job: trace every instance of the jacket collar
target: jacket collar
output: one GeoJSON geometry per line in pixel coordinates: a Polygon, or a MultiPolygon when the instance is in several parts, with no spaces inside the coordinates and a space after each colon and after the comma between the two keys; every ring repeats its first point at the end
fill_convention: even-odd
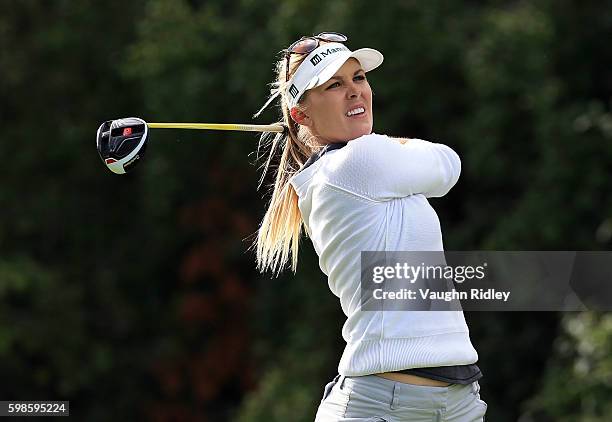
{"type": "Polygon", "coordinates": [[[317,152],[313,153],[309,158],[304,164],[300,170],[301,171],[305,169],[311,165],[319,159],[326,153],[332,150],[338,149],[343,147],[347,145],[347,142],[338,142],[336,143],[330,143],[326,145],[321,149],[317,152]]]}

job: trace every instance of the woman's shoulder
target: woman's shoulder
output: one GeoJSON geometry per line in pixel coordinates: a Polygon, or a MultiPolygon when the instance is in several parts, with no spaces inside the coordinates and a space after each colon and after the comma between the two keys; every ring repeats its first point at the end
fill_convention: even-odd
{"type": "Polygon", "coordinates": [[[413,148],[418,148],[426,146],[430,142],[416,138],[400,137],[390,136],[385,134],[371,133],[352,140],[348,142],[346,150],[347,155],[352,159],[359,158],[374,160],[377,158],[387,160],[390,155],[403,155],[413,148]]]}
{"type": "Polygon", "coordinates": [[[352,140],[348,141],[347,146],[345,149],[347,154],[352,155],[358,154],[361,152],[368,153],[372,153],[377,147],[381,147],[385,143],[389,142],[390,139],[387,135],[374,133],[369,134],[361,136],[352,140]]]}
{"type": "Polygon", "coordinates": [[[354,146],[366,144],[379,141],[386,141],[389,139],[388,135],[375,133],[371,133],[369,134],[363,135],[359,137],[352,140],[348,141],[348,145],[352,145],[354,146]]]}
{"type": "Polygon", "coordinates": [[[425,140],[417,138],[401,137],[386,135],[387,134],[369,133],[371,134],[363,135],[348,142],[348,145],[359,146],[367,146],[376,145],[377,142],[384,142],[392,144],[405,144],[409,142],[420,143],[426,142],[425,140]]]}
{"type": "Polygon", "coordinates": [[[364,177],[372,177],[379,171],[381,166],[385,166],[390,157],[399,153],[394,149],[401,146],[397,139],[388,136],[384,134],[370,133],[348,141],[346,145],[337,152],[334,156],[330,157],[328,169],[330,175],[347,174],[349,178],[360,179],[364,177]]]}

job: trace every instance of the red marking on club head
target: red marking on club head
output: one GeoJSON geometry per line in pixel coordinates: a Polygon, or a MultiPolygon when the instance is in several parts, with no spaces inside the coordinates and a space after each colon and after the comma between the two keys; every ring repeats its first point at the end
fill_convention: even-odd
{"type": "Polygon", "coordinates": [[[131,127],[127,127],[123,129],[123,136],[127,136],[132,134],[132,129],[131,127]]]}
{"type": "Polygon", "coordinates": [[[118,160],[116,160],[112,158],[107,158],[105,162],[106,162],[107,166],[108,164],[112,164],[116,162],[118,160]]]}

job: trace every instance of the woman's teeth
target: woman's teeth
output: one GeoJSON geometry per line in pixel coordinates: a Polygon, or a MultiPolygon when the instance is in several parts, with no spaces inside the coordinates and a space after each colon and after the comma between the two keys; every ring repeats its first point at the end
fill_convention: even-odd
{"type": "Polygon", "coordinates": [[[362,107],[360,107],[349,111],[346,115],[350,117],[350,116],[363,113],[365,112],[365,109],[362,107]]]}

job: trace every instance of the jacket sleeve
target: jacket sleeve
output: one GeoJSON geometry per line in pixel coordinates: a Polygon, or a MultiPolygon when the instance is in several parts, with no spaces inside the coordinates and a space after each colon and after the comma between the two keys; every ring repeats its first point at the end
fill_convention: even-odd
{"type": "Polygon", "coordinates": [[[419,194],[429,197],[442,197],[457,183],[461,169],[460,157],[448,146],[419,139],[411,139],[403,144],[396,140],[385,135],[369,134],[349,142],[342,169],[340,183],[354,192],[374,200],[387,200],[419,194]]]}

